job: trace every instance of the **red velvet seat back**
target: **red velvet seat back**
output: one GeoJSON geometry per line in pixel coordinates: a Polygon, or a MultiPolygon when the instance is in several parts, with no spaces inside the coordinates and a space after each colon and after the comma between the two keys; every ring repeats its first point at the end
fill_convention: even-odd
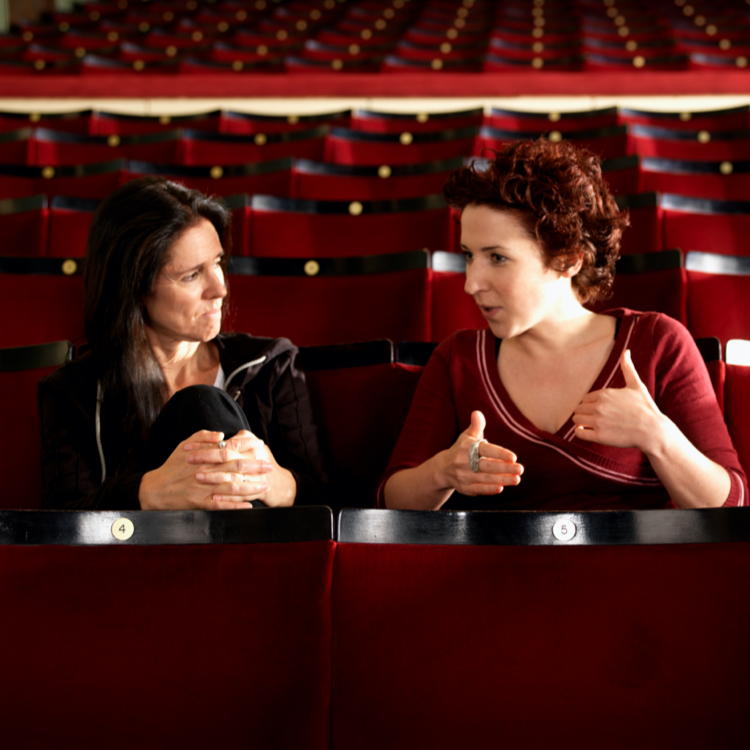
{"type": "MultiPolygon", "coordinates": [[[[58,746],[68,742],[79,747],[134,748],[223,747],[304,748],[327,750],[330,731],[330,593],[334,543],[330,541],[244,544],[177,544],[104,546],[0,545],[0,597],[14,605],[5,608],[0,635],[14,646],[5,657],[5,670],[14,678],[0,686],[0,717],[7,746],[21,749],[58,746]]],[[[108,531],[116,514],[101,519],[108,531]]],[[[142,520],[135,515],[136,535],[142,520]]]]}
{"type": "Polygon", "coordinates": [[[159,163],[173,163],[178,157],[179,131],[122,136],[113,135],[105,137],[58,133],[38,128],[34,138],[35,150],[34,164],[44,167],[71,166],[81,164],[91,164],[120,158],[141,160],[159,163]]]}
{"type": "Polygon", "coordinates": [[[379,344],[388,346],[389,360],[348,367],[346,358],[335,351],[327,353],[321,350],[303,351],[304,362],[309,362],[311,354],[315,356],[315,362],[305,366],[307,382],[320,441],[331,485],[330,490],[332,507],[373,507],[376,486],[384,472],[405,420],[423,367],[394,362],[391,342],[364,342],[353,347],[370,347],[379,344]],[[332,359],[330,366],[324,367],[327,356],[332,359]]]}
{"type": "MultiPolygon", "coordinates": [[[[623,256],[617,266],[611,297],[603,301],[589,303],[587,306],[596,311],[623,307],[636,310],[664,312],[682,323],[686,324],[687,277],[681,254],[675,250],[657,253],[623,256]]],[[[693,332],[697,336],[709,336],[714,334],[706,333],[700,334],[693,332]]]]}
{"type": "Polygon", "coordinates": [[[735,364],[726,364],[725,396],[724,405],[725,419],[741,464],[747,473],[750,469],[750,422],[747,417],[750,413],[750,366],[735,364]]]}
{"type": "Polygon", "coordinates": [[[229,196],[245,193],[250,195],[255,193],[286,197],[290,195],[290,189],[292,158],[241,165],[209,166],[195,166],[191,167],[170,165],[163,165],[134,161],[129,162],[125,179],[135,179],[148,174],[160,175],[210,195],[229,196]]]}
{"type": "Polygon", "coordinates": [[[85,258],[89,228],[98,202],[81,199],[73,199],[65,197],[54,197],[51,202],[50,212],[48,253],[49,257],[66,258],[85,258]]]}
{"type": "Polygon", "coordinates": [[[616,199],[619,207],[629,211],[630,224],[623,232],[621,244],[621,253],[625,255],[659,251],[664,249],[662,233],[662,211],[656,193],[644,193],[633,195],[618,195],[616,199]]]}
{"type": "MultiPolygon", "coordinates": [[[[348,748],[506,748],[510,750],[551,747],[627,749],[639,746],[740,747],[750,727],[750,716],[735,705],[735,696],[744,694],[750,645],[742,639],[712,637],[732,621],[740,634],[750,627],[747,543],[610,545],[558,548],[547,546],[551,526],[540,521],[538,542],[523,547],[488,539],[480,546],[429,544],[432,522],[425,523],[421,543],[339,543],[334,568],[334,611],[332,750],[348,748]]],[[[398,534],[399,519],[383,512],[372,541],[385,542],[398,534]]]]}
{"type": "MultiPolygon", "coordinates": [[[[249,275],[230,273],[229,280],[231,313],[226,321],[227,329],[267,336],[285,336],[298,345],[319,345],[387,338],[396,341],[428,341],[430,337],[430,303],[431,295],[430,274],[425,257],[418,260],[421,265],[405,269],[372,273],[363,272],[337,273],[327,270],[325,258],[314,261],[321,270],[313,277],[306,276],[303,269],[310,261],[287,259],[277,259],[284,264],[275,269],[249,275]]],[[[272,259],[236,258],[240,260],[255,261],[272,259]]],[[[394,255],[394,259],[402,260],[402,256],[394,255]]],[[[329,263],[334,264],[340,259],[333,259],[329,263]]],[[[365,264],[371,259],[362,259],[365,264]]]]}
{"type": "Polygon", "coordinates": [[[724,131],[711,132],[707,130],[694,131],[670,130],[666,128],[633,125],[631,137],[635,153],[643,157],[658,157],[668,159],[703,161],[744,160],[750,159],[750,130],[724,131]]]}
{"type": "Polygon", "coordinates": [[[42,484],[41,475],[41,450],[40,431],[37,404],[37,385],[39,380],[52,372],[64,361],[66,346],[64,342],[59,347],[49,346],[57,350],[57,364],[50,364],[21,369],[7,369],[6,361],[12,359],[7,350],[0,351],[0,407],[5,425],[12,426],[12,430],[0,433],[0,471],[4,477],[2,494],[0,492],[0,509],[39,509],[41,505],[42,484]]]}
{"type": "Polygon", "coordinates": [[[56,196],[63,196],[94,200],[102,200],[123,183],[125,179],[125,160],[113,160],[91,165],[76,165],[66,168],[58,168],[48,167],[40,170],[41,174],[34,179],[35,192],[44,193],[49,197],[56,196]]]}
{"type": "Polygon", "coordinates": [[[254,162],[270,161],[291,156],[320,160],[324,156],[326,128],[314,128],[307,131],[246,135],[224,135],[204,133],[197,131],[187,131],[180,143],[180,154],[178,163],[189,165],[236,165],[254,162]]]}
{"type": "MultiPolygon", "coordinates": [[[[21,346],[60,340],[74,341],[83,337],[83,277],[79,275],[70,276],[48,273],[8,273],[3,270],[0,274],[0,296],[6,315],[11,316],[0,331],[0,347],[21,346]]],[[[59,269],[61,263],[54,260],[54,265],[59,269]]]]}
{"type": "Polygon", "coordinates": [[[736,202],[688,198],[678,195],[661,195],[663,218],[662,222],[664,247],[677,247],[686,252],[695,250],[726,255],[748,255],[750,248],[747,239],[750,233],[750,201],[736,202]]]}
{"type": "Polygon", "coordinates": [[[327,138],[326,153],[326,160],[338,164],[365,165],[399,165],[470,156],[474,151],[477,128],[467,128],[430,133],[412,133],[406,129],[400,133],[374,134],[357,131],[334,128],[327,138]]]}
{"type": "Polygon", "coordinates": [[[465,292],[465,261],[462,255],[451,253],[433,253],[432,296],[432,341],[439,342],[461,329],[475,329],[484,328],[488,325],[472,296],[465,292]]]}
{"type": "Polygon", "coordinates": [[[750,162],[744,161],[702,162],[691,162],[679,160],[644,159],[642,167],[643,190],[655,191],[699,198],[723,200],[746,201],[750,196],[750,162]]]}
{"type": "Polygon", "coordinates": [[[315,163],[297,164],[293,172],[293,194],[295,198],[312,200],[361,201],[379,201],[412,198],[441,193],[446,180],[454,170],[462,166],[461,159],[403,167],[383,165],[379,167],[350,167],[350,173],[342,173],[343,166],[315,163]],[[443,164],[443,168],[423,172],[417,171],[421,165],[425,167],[432,164],[443,164]],[[405,173],[409,167],[415,167],[414,173],[405,173]]]}
{"type": "Polygon", "coordinates": [[[39,257],[45,256],[47,252],[49,225],[49,211],[47,199],[42,194],[28,197],[0,201],[0,236],[2,240],[2,255],[10,256],[39,257]]]}
{"type": "Polygon", "coordinates": [[[400,201],[392,208],[389,202],[364,204],[358,201],[328,203],[316,200],[309,211],[299,203],[269,200],[266,196],[256,196],[252,204],[250,255],[258,257],[298,258],[303,257],[334,257],[408,252],[420,249],[442,249],[451,247],[453,225],[442,195],[400,201]]]}
{"type": "Polygon", "coordinates": [[[725,344],[730,339],[750,339],[750,316],[748,312],[748,301],[750,297],[750,269],[747,256],[723,256],[697,252],[687,254],[686,259],[688,287],[687,300],[687,314],[688,328],[695,337],[716,336],[725,344]],[[711,271],[711,263],[718,265],[711,271]]]}

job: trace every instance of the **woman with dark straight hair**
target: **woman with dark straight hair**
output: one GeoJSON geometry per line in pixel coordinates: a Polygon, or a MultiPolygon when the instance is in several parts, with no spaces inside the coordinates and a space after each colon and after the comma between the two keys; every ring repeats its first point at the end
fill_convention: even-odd
{"type": "Polygon", "coordinates": [[[296,349],[289,341],[223,333],[220,329],[228,295],[225,275],[231,246],[230,213],[221,202],[163,178],[149,177],[128,182],[100,203],[90,228],[85,266],[85,328],[89,350],[39,383],[39,399],[43,444],[43,507],[105,509],[230,509],[314,501],[325,479],[303,375],[295,368],[296,349]]]}

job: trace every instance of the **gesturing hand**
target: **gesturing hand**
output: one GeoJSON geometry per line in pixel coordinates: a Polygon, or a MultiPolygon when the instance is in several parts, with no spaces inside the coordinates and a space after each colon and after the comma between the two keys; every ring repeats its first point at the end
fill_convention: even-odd
{"type": "Polygon", "coordinates": [[[497,494],[506,486],[518,485],[524,468],[517,461],[515,454],[508,450],[484,440],[485,418],[481,411],[473,411],[470,425],[459,437],[451,448],[445,452],[443,466],[444,479],[446,486],[468,496],[497,494]],[[477,440],[481,440],[479,447],[479,472],[472,472],[469,463],[469,450],[477,440]]]}
{"type": "Polygon", "coordinates": [[[576,409],[572,418],[576,426],[575,435],[580,439],[616,447],[627,448],[635,447],[647,452],[648,447],[658,428],[659,421],[663,416],[639,376],[632,362],[630,350],[626,350],[621,357],[620,364],[626,384],[624,388],[608,388],[588,393],[576,409]]]}

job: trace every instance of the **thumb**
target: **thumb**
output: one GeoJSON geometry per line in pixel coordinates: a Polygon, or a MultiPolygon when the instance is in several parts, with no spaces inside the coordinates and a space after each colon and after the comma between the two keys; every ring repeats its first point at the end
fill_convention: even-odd
{"type": "Polygon", "coordinates": [[[627,388],[644,388],[643,384],[632,361],[631,351],[628,348],[623,354],[620,362],[621,368],[627,388]]]}
{"type": "Polygon", "coordinates": [[[469,429],[467,430],[467,434],[472,438],[481,440],[485,438],[483,434],[486,424],[485,418],[482,412],[477,410],[472,412],[471,417],[471,421],[469,429]]]}

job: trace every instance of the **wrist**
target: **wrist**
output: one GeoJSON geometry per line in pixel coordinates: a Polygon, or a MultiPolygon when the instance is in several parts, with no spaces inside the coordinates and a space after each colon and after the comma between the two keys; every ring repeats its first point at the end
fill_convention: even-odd
{"type": "Polygon", "coordinates": [[[139,487],[138,498],[141,510],[151,510],[156,507],[153,502],[154,494],[154,471],[143,474],[139,487]]]}

